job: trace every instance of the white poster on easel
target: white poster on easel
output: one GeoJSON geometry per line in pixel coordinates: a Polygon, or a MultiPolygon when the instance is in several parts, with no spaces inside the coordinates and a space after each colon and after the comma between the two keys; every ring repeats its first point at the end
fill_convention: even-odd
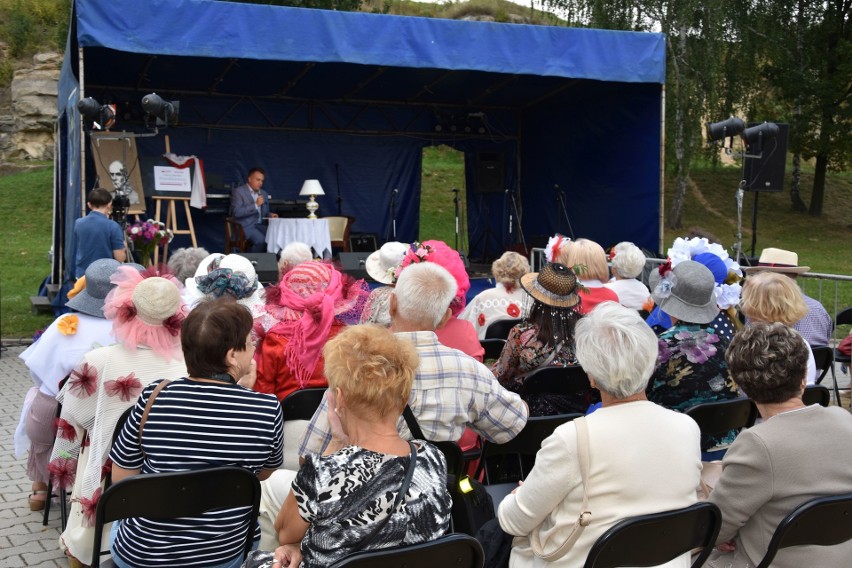
{"type": "Polygon", "coordinates": [[[155,189],[159,192],[169,192],[186,193],[188,198],[192,192],[190,170],[186,168],[181,169],[168,166],[154,166],[154,177],[155,189]]]}

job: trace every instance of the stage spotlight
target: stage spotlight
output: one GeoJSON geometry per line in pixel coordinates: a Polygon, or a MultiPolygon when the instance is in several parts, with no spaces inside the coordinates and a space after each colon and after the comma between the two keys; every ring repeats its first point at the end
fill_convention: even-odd
{"type": "Polygon", "coordinates": [[[717,141],[729,137],[733,137],[742,133],[745,129],[745,122],[742,120],[733,116],[723,121],[714,123],[707,123],[707,135],[709,141],[717,141]]]}
{"type": "Polygon", "coordinates": [[[142,107],[146,114],[156,117],[157,121],[157,126],[167,126],[176,124],[178,119],[179,101],[166,101],[154,92],[142,98],[142,107]]]}
{"type": "Polygon", "coordinates": [[[740,134],[748,152],[754,154],[758,154],[762,153],[763,145],[763,141],[773,139],[779,134],[779,128],[777,124],[768,122],[763,123],[746,129],[740,134]]]}
{"type": "Polygon", "coordinates": [[[101,105],[98,101],[90,97],[79,100],[77,107],[84,120],[91,123],[93,128],[99,130],[112,128],[116,121],[116,105],[101,105]]]}

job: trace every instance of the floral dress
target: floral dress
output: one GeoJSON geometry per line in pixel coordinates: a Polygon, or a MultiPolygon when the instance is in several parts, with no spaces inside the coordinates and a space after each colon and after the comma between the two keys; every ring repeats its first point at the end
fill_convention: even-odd
{"type": "MultiPolygon", "coordinates": [[[[657,367],[649,382],[648,396],[650,400],[670,409],[682,412],[697,404],[735,398],[739,396],[737,388],[729,374],[724,355],[729,342],[712,327],[694,324],[679,323],[659,335],[659,351],[657,367]]],[[[717,446],[728,446],[737,433],[733,431],[722,437],[702,437],[702,452],[717,446]]]]}

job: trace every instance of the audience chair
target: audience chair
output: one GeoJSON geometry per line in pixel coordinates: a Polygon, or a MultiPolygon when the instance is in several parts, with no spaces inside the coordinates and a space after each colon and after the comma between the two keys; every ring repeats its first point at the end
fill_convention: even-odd
{"type": "Polygon", "coordinates": [[[330,568],[433,568],[437,567],[456,568],[484,568],[484,555],[481,545],[474,537],[464,534],[456,533],[425,543],[355,553],[333,564],[330,568]]]}
{"type": "MultiPolygon", "coordinates": [[[[92,568],[101,566],[101,556],[100,547],[104,525],[113,521],[134,517],[145,517],[165,519],[199,515],[215,509],[251,507],[250,521],[246,528],[244,555],[252,550],[255,528],[257,524],[261,490],[259,481],[255,474],[245,468],[229,466],[183,472],[137,475],[123,480],[113,485],[101,495],[96,511],[92,568]]],[[[113,566],[112,561],[102,564],[106,566],[113,566]]]]}
{"type": "Polygon", "coordinates": [[[298,450],[300,439],[307,425],[320,405],[327,389],[320,386],[320,388],[309,388],[297,390],[288,395],[281,402],[284,425],[284,461],[282,468],[294,471],[299,470],[298,450]]]}
{"type": "MultiPolygon", "coordinates": [[[[848,307],[837,314],[834,324],[835,328],[841,325],[847,325],[852,324],[852,307],[848,307]]],[[[849,366],[852,361],[852,357],[843,353],[836,349],[835,350],[834,361],[849,366]]]]}
{"type": "MultiPolygon", "coordinates": [[[[806,502],[795,509],[783,519],[776,529],[770,542],[766,554],[756,568],[769,568],[779,550],[790,547],[803,545],[830,546],[840,544],[852,538],[852,493],[816,498],[806,502]]],[[[813,565],[817,566],[821,564],[818,559],[814,559],[813,565]]]]}
{"type": "Polygon", "coordinates": [[[835,398],[838,406],[841,406],[838,386],[834,368],[835,358],[835,349],[828,346],[812,346],[811,349],[814,359],[817,373],[815,384],[821,384],[826,375],[830,372],[832,376],[832,381],[835,398]]]}
{"type": "MultiPolygon", "coordinates": [[[[63,487],[59,487],[58,496],[60,511],[60,522],[63,533],[67,524],[68,512],[67,508],[68,500],[67,490],[63,487]]],[[[45,500],[42,525],[47,527],[49,520],[49,515],[53,498],[53,489],[52,480],[48,476],[46,498],[45,500]]],[[[61,380],[58,384],[58,390],[61,391],[70,375],[68,375],[61,380]]],[[[58,402],[55,417],[58,420],[61,416],[62,404],[58,402]]]]}
{"type": "Polygon", "coordinates": [[[731,430],[739,430],[753,426],[758,416],[757,407],[751,399],[745,398],[739,398],[699,404],[690,408],[685,411],[699,426],[701,434],[706,436],[723,434],[731,430]]]}
{"type": "Polygon", "coordinates": [[[226,217],[224,222],[225,224],[225,254],[244,252],[248,252],[248,246],[243,228],[240,224],[235,221],[232,217],[226,217]]]}
{"type": "Polygon", "coordinates": [[[501,444],[483,441],[480,459],[474,478],[479,479],[483,472],[486,490],[492,498],[495,510],[504,497],[517,487],[517,482],[525,478],[534,464],[535,456],[545,439],[550,436],[557,427],[583,415],[581,413],[546,416],[529,417],[525,426],[511,441],[501,444]],[[518,464],[516,472],[510,481],[496,479],[501,473],[505,473],[508,465],[506,457],[515,456],[518,464]]]}
{"type": "MultiPolygon", "coordinates": [[[[114,446],[127,420],[135,405],[131,405],[121,415],[116,423],[111,440],[110,449],[114,446]]],[[[104,486],[103,491],[106,491],[112,485],[111,468],[106,471],[104,478],[104,486]]]]}
{"type": "Polygon", "coordinates": [[[824,407],[830,406],[831,394],[828,388],[822,385],[807,385],[803,393],[802,399],[805,405],[819,404],[824,407]]]}
{"type": "Polygon", "coordinates": [[[703,565],[712,550],[721,526],[721,513],[717,506],[708,502],[701,502],[682,509],[631,517],[619,522],[599,537],[590,550],[583,568],[615,568],[625,566],[647,567],[664,564],[698,547],[703,549],[691,564],[692,568],[697,568],[703,565]]]}
{"type": "Polygon", "coordinates": [[[550,393],[570,394],[590,390],[591,386],[586,372],[579,365],[561,366],[549,366],[536,369],[528,373],[524,379],[520,392],[522,398],[526,398],[533,394],[550,393]]]}
{"type": "Polygon", "coordinates": [[[485,352],[483,359],[485,361],[495,360],[499,359],[501,353],[506,342],[505,339],[495,338],[488,339],[483,339],[479,341],[485,352]]]}
{"type": "Polygon", "coordinates": [[[522,319],[504,319],[493,322],[486,327],[485,339],[491,339],[493,338],[507,340],[510,330],[516,325],[522,322],[522,319]]]}
{"type": "Polygon", "coordinates": [[[329,216],[325,218],[328,223],[331,245],[333,249],[341,250],[344,252],[350,252],[350,230],[356,219],[351,216],[329,216]]]}

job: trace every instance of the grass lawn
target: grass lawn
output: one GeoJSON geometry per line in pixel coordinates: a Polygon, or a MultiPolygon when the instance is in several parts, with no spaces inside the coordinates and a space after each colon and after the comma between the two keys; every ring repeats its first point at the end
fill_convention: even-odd
{"type": "MultiPolygon", "coordinates": [[[[51,245],[52,201],[52,172],[48,165],[44,169],[0,176],[0,220],[4,229],[0,250],[0,303],[1,307],[0,334],[3,338],[27,338],[51,321],[51,315],[31,315],[29,296],[37,294],[39,285],[50,272],[48,253],[51,245]]],[[[828,176],[824,214],[818,219],[791,211],[789,193],[761,193],[759,199],[756,254],[764,247],[774,246],[799,252],[800,264],[810,265],[812,272],[852,275],[852,255],[849,248],[852,236],[852,173],[847,172],[828,176]]],[[[424,149],[420,233],[420,240],[437,239],[453,245],[455,240],[453,188],[460,188],[460,210],[462,217],[460,248],[466,251],[463,156],[446,147],[424,149]]],[[[701,168],[693,171],[693,183],[688,193],[683,216],[683,230],[665,230],[664,249],[691,227],[698,227],[715,235],[731,251],[737,227],[735,193],[741,174],[740,168],[701,168]]],[[[748,255],[751,245],[752,205],[755,194],[746,193],[743,210],[743,250],[748,255]]],[[[838,286],[838,306],[852,306],[852,281],[838,286]]],[[[825,283],[822,292],[823,302],[831,313],[834,308],[834,284],[825,283]]],[[[812,174],[804,173],[802,184],[803,200],[809,202],[812,174]]],[[[818,283],[805,279],[805,292],[815,297],[819,296],[818,283]]],[[[671,203],[673,180],[667,180],[666,207],[671,203]]]]}

